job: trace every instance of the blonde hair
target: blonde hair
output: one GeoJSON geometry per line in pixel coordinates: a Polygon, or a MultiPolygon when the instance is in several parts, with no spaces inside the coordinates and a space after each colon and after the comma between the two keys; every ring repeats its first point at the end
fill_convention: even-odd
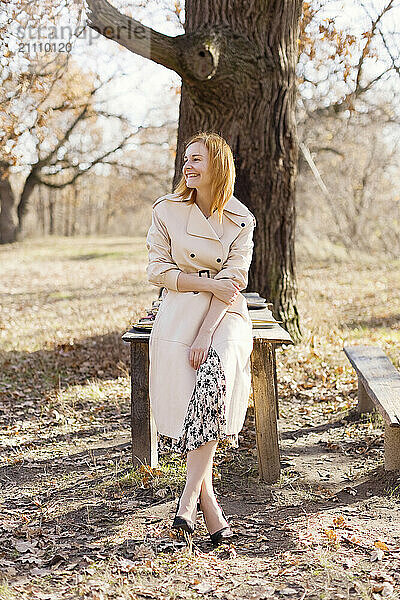
{"type": "MultiPolygon", "coordinates": [[[[222,222],[223,208],[233,194],[236,173],[233,155],[230,147],[226,141],[221,136],[214,132],[201,131],[194,135],[185,142],[184,151],[193,143],[200,142],[204,144],[208,151],[209,164],[211,169],[211,192],[213,200],[211,207],[211,215],[215,209],[218,211],[219,221],[222,222]]],[[[187,187],[183,173],[173,193],[179,196],[185,201],[193,191],[192,197],[188,203],[192,204],[196,201],[197,190],[187,187]]]]}

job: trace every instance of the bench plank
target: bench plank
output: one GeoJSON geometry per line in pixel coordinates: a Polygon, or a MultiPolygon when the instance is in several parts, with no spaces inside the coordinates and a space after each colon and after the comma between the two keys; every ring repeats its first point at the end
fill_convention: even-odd
{"type": "Polygon", "coordinates": [[[400,427],[400,374],[390,360],[379,347],[363,346],[348,346],[343,349],[353,367],[356,371],[365,391],[374,403],[377,409],[388,423],[392,427],[400,427]]]}

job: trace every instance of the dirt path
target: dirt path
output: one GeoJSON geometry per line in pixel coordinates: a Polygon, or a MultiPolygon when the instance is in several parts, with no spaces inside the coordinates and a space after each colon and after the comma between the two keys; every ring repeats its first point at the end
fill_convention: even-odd
{"type": "Polygon", "coordinates": [[[385,473],[383,466],[383,422],[378,415],[355,417],[356,379],[341,350],[344,341],[379,343],[395,362],[399,340],[399,269],[358,264],[366,290],[359,289],[340,267],[303,265],[299,283],[305,338],[299,346],[279,350],[280,442],[283,469],[280,481],[274,485],[260,484],[257,478],[253,410],[250,406],[239,449],[219,448],[215,478],[221,502],[238,535],[232,544],[213,552],[201,519],[191,549],[172,536],[169,527],[177,494],[184,479],[184,466],[177,455],[162,454],[158,470],[131,469],[129,418],[129,355],[120,338],[132,318],[150,304],[155,292],[144,284],[142,240],[76,240],[55,240],[50,254],[44,243],[23,243],[1,250],[10,270],[4,274],[8,292],[2,295],[0,378],[1,501],[0,564],[0,600],[50,599],[220,598],[225,600],[275,598],[399,598],[400,580],[400,473],[385,473]],[[384,309],[374,296],[369,283],[379,278],[387,293],[384,309]]]}

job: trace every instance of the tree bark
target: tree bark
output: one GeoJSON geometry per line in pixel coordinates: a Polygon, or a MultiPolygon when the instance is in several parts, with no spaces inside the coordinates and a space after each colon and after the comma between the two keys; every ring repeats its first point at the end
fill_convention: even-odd
{"type": "Polygon", "coordinates": [[[10,184],[9,176],[6,172],[9,166],[7,163],[0,161],[0,200],[1,204],[0,221],[0,243],[2,244],[15,242],[22,229],[23,221],[27,211],[28,203],[34,189],[38,182],[33,171],[28,176],[25,182],[18,205],[10,184]],[[16,218],[14,217],[13,210],[16,204],[16,218]]]}
{"type": "Polygon", "coordinates": [[[74,236],[76,233],[77,220],[78,216],[77,217],[78,211],[77,209],[78,205],[78,189],[76,183],[73,188],[73,215],[72,219],[71,236],[74,236]]]}
{"type": "Polygon", "coordinates": [[[46,232],[45,221],[45,204],[44,191],[43,186],[39,186],[38,191],[38,209],[37,213],[38,217],[38,223],[39,223],[42,235],[44,236],[46,232]]]}
{"type": "Polygon", "coordinates": [[[9,181],[8,175],[7,173],[9,165],[3,161],[0,161],[0,243],[3,244],[15,242],[17,235],[17,223],[13,213],[15,202],[15,197],[9,181]]]}
{"type": "Polygon", "coordinates": [[[67,237],[70,235],[70,231],[71,211],[71,197],[69,188],[67,188],[64,197],[64,236],[67,237]]]}
{"type": "Polygon", "coordinates": [[[17,228],[17,232],[20,233],[22,229],[24,218],[27,212],[29,200],[35,187],[38,183],[34,170],[32,170],[25,181],[23,189],[21,195],[20,200],[17,207],[18,223],[17,228]]]}
{"type": "Polygon", "coordinates": [[[55,207],[54,192],[49,192],[48,200],[49,222],[49,235],[54,235],[55,233],[55,215],[54,217],[55,211],[55,207]]]}
{"type": "MultiPolygon", "coordinates": [[[[297,159],[297,140],[295,118],[296,79],[295,72],[298,54],[297,41],[302,0],[214,0],[186,0],[185,34],[167,40],[158,38],[150,28],[143,28],[151,46],[147,52],[134,40],[121,39],[123,35],[112,38],[131,50],[174,70],[182,77],[182,88],[173,189],[181,176],[182,160],[185,139],[201,130],[212,130],[222,135],[229,143],[234,153],[237,174],[235,194],[255,215],[257,222],[253,260],[249,275],[248,290],[258,292],[274,305],[275,315],[281,318],[294,339],[300,339],[299,317],[296,305],[295,253],[294,245],[295,221],[295,190],[297,159]]],[[[101,31],[102,19],[106,5],[110,6],[106,0],[87,0],[90,8],[89,25],[101,31]]],[[[103,27],[114,19],[114,28],[128,19],[113,9],[113,15],[109,11],[103,27]]]]}

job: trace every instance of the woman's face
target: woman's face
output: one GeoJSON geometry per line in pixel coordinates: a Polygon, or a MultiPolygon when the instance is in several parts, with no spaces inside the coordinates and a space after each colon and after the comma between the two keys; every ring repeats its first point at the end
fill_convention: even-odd
{"type": "Polygon", "coordinates": [[[199,189],[208,187],[211,183],[211,171],[209,161],[208,151],[205,145],[201,142],[194,142],[188,146],[185,153],[182,171],[185,177],[187,187],[199,189]]]}

